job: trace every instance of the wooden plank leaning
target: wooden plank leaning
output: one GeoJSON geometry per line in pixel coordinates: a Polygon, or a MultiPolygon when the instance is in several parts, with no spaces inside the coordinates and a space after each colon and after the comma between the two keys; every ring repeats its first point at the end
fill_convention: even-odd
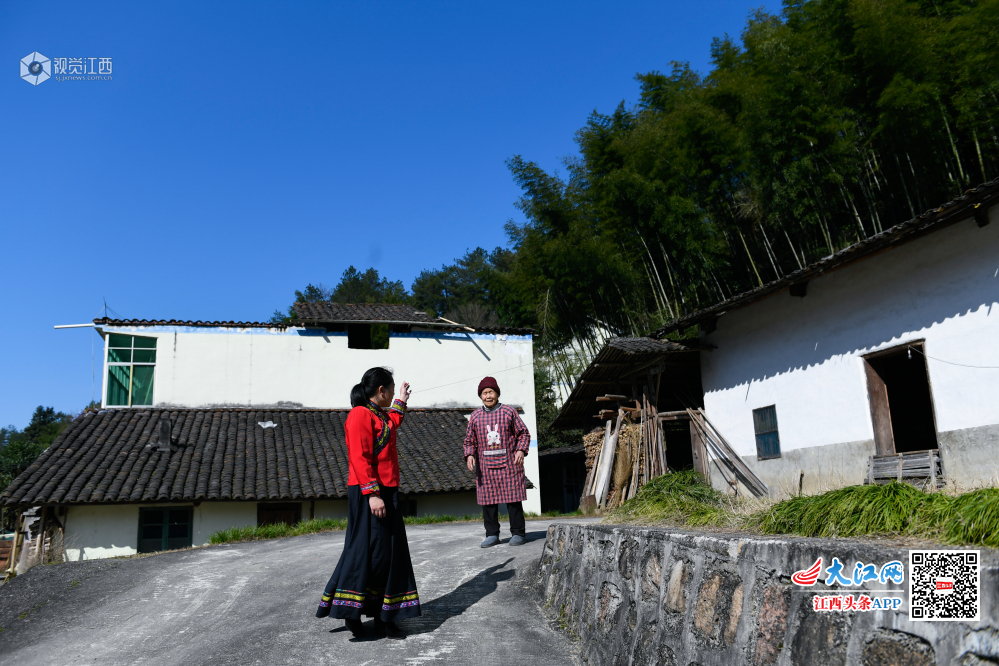
{"type": "Polygon", "coordinates": [[[752,494],[757,497],[763,497],[769,495],[769,489],[766,483],[755,474],[727,442],[714,426],[710,422],[701,410],[687,409],[690,416],[717,457],[725,461],[726,465],[734,472],[738,480],[749,489],[752,494]]]}
{"type": "Polygon", "coordinates": [[[595,490],[596,502],[598,506],[602,506],[607,497],[609,489],[615,454],[616,446],[623,418],[623,411],[619,410],[616,426],[612,435],[606,439],[602,448],[600,457],[600,461],[595,490]]]}
{"type": "Polygon", "coordinates": [[[609,420],[607,421],[603,439],[600,449],[595,456],[584,487],[583,496],[591,495],[595,494],[596,481],[598,474],[598,470],[603,450],[603,447],[610,435],[610,431],[611,425],[609,420]]]}

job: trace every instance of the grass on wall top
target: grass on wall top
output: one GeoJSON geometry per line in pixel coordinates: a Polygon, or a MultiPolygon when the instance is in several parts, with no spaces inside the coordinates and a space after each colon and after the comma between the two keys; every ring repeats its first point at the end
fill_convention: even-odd
{"type": "Polygon", "coordinates": [[[660,476],[641,489],[637,496],[620,507],[610,517],[630,521],[647,520],[694,527],[710,526],[740,528],[763,534],[789,534],[814,537],[853,537],[873,535],[911,536],[932,539],[951,545],[980,545],[999,548],[999,488],[986,488],[958,495],[922,491],[907,484],[893,481],[887,484],[850,486],[816,495],[797,497],[762,507],[760,501],[735,499],[711,488],[697,472],[685,471],[660,476]]]}

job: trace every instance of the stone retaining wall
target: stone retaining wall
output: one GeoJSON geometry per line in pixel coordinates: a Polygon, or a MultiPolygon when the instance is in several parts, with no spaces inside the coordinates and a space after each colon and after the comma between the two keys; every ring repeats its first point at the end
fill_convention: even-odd
{"type": "Polygon", "coordinates": [[[981,580],[981,622],[914,622],[908,617],[908,551],[864,542],[795,538],[748,538],[743,536],[684,533],[654,529],[564,523],[551,525],[534,584],[555,624],[580,640],[581,660],[587,664],[697,666],[747,664],[754,666],[860,664],[867,666],[999,666],[999,553],[982,549],[981,580]],[[860,588],[827,588],[821,577],[814,589],[793,584],[790,578],[795,571],[806,569],[822,556],[824,569],[835,555],[842,561],[848,577],[856,561],[879,564],[895,560],[905,563],[906,579],[902,585],[869,583],[860,588]],[[812,607],[815,594],[845,594],[852,592],[904,599],[899,610],[856,612],[815,612],[812,607]]]}

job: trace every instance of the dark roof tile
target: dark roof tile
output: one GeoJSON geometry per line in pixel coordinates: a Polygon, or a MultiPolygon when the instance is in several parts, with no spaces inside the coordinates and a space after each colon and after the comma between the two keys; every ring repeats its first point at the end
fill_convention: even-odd
{"type": "Polygon", "coordinates": [[[294,309],[300,320],[307,322],[368,322],[446,324],[442,320],[418,310],[412,306],[403,304],[346,304],[327,302],[318,303],[294,303],[294,309]]]}
{"type": "MultiPolygon", "coordinates": [[[[50,447],[0,494],[0,502],[7,505],[160,501],[233,500],[278,500],[344,498],[347,492],[348,467],[343,427],[349,410],[167,410],[151,409],[87,412],[73,421],[50,447]],[[165,416],[172,420],[171,452],[159,452],[159,421],[165,416]],[[264,429],[257,423],[271,421],[278,425],[264,429]]],[[[410,410],[398,435],[401,491],[410,493],[474,490],[476,477],[464,465],[463,448],[468,409],[410,410]]]]}

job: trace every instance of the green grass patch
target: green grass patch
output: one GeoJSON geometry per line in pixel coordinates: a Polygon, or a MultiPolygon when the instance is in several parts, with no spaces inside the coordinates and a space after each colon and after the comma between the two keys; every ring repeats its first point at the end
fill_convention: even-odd
{"type": "Polygon", "coordinates": [[[893,482],[884,485],[852,486],[813,496],[793,498],[754,515],[751,520],[761,532],[768,534],[792,534],[822,537],[847,537],[877,534],[928,538],[952,545],[981,545],[999,548],[999,489],[989,488],[954,496],[938,492],[926,493],[906,484],[893,482]]]}
{"type": "Polygon", "coordinates": [[[406,525],[423,525],[444,523],[465,522],[477,522],[482,520],[482,516],[467,514],[460,516],[448,515],[450,514],[436,515],[433,514],[416,517],[411,516],[403,518],[406,525]]]}
{"type": "Polygon", "coordinates": [[[673,524],[698,527],[709,526],[739,526],[740,518],[733,509],[729,498],[711,487],[699,473],[690,470],[660,475],[641,488],[635,497],[627,501],[613,512],[610,516],[630,521],[637,519],[646,519],[673,524]]]}
{"type": "Polygon", "coordinates": [[[213,545],[249,541],[270,539],[308,534],[345,530],[347,525],[347,519],[318,518],[299,522],[293,525],[283,523],[260,526],[232,527],[210,534],[209,543],[213,545]]]}
{"type": "MultiPolygon", "coordinates": [[[[318,518],[289,525],[284,523],[261,526],[232,527],[210,534],[209,544],[214,545],[280,538],[301,535],[345,530],[347,526],[347,519],[318,518]]],[[[445,514],[443,515],[428,515],[416,517],[405,517],[404,522],[408,525],[420,525],[461,522],[477,522],[482,520],[481,515],[466,515],[458,516],[445,514]]]]}
{"type": "Polygon", "coordinates": [[[999,489],[989,488],[956,495],[939,492],[924,492],[908,484],[893,482],[883,485],[851,486],[812,496],[795,497],[768,505],[766,500],[735,499],[712,488],[693,470],[661,475],[642,488],[636,496],[611,513],[608,520],[620,519],[629,522],[650,522],[693,527],[724,527],[737,528],[763,534],[789,534],[813,537],[853,537],[880,535],[927,538],[951,545],[978,545],[999,548],[999,489]]]}

